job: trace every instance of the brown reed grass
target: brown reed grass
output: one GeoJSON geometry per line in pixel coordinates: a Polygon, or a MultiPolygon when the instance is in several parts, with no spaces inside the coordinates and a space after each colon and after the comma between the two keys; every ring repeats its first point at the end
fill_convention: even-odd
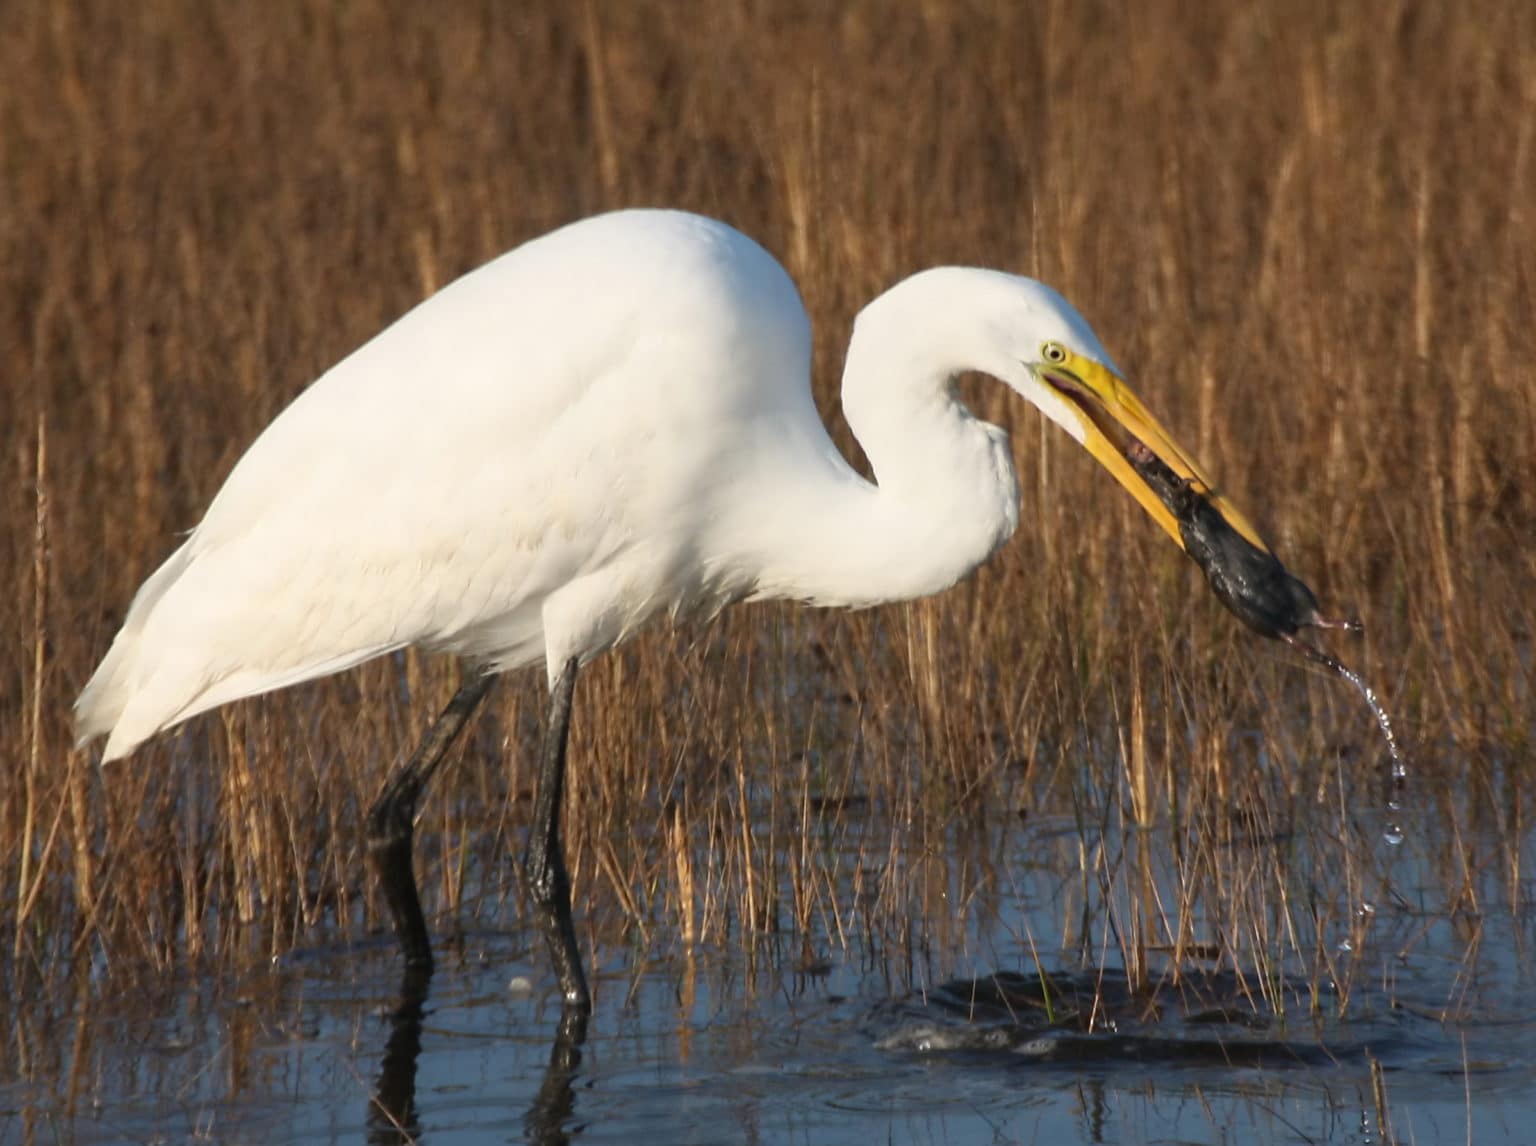
{"type": "MultiPolygon", "coordinates": [[[[691,207],[735,222],[785,259],[817,323],[816,392],[837,437],[854,452],[835,402],[842,347],[856,307],[904,273],[946,261],[1017,268],[1055,283],[1088,315],[1149,403],[1267,529],[1289,566],[1369,625],[1360,662],[1416,748],[1412,798],[1423,816],[1452,824],[1443,864],[1448,901],[1482,887],[1463,839],[1493,822],[1509,899],[1519,899],[1531,726],[1536,447],[1536,211],[1536,10],[1521,4],[1266,4],[710,3],[223,5],[180,0],[81,3],[21,6],[0,43],[0,423],[6,432],[0,719],[0,987],[68,1000],[85,967],[116,983],[190,966],[218,969],[380,923],[363,865],[361,808],[454,686],[455,668],[411,654],[199,719],[103,773],[70,747],[69,708],[141,581],[169,551],[259,429],[316,374],[432,290],[504,249],[567,219],[629,203],[691,207]]],[[[582,938],[601,969],[631,945],[747,944],[782,931],[811,947],[877,942],[912,966],[966,943],[965,917],[1045,872],[1076,887],[1060,936],[1018,936],[1022,966],[1062,948],[1145,975],[1153,956],[1214,946],[1279,1008],[1286,974],[1348,983],[1323,935],[1346,918],[1372,859],[1352,826],[1380,748],[1357,697],[1239,629],[1207,596],[1194,571],[1071,443],[989,383],[964,381],[976,411],[1014,430],[1024,497],[1020,536],[972,580],[939,598],[851,616],[749,606],[704,629],[654,632],[599,661],[578,685],[568,832],[582,938]],[[1017,837],[1017,812],[1077,825],[1021,869],[998,841],[1017,837]],[[1135,826],[1166,825],[1172,854],[1153,853],[1135,826]],[[1301,873],[1327,875],[1337,892],[1306,899],[1301,873]]],[[[419,869],[440,935],[521,912],[508,857],[517,854],[544,700],[537,672],[509,679],[424,808],[419,869]]]]}

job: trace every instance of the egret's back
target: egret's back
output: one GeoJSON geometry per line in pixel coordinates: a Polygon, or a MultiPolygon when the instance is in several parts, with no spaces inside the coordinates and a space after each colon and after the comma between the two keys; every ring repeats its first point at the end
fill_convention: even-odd
{"type": "Polygon", "coordinates": [[[589,219],[529,243],[446,287],[321,377],[267,428],[238,463],[195,532],[140,589],[113,646],[76,703],[80,738],[109,734],[105,758],[121,756],[162,728],[227,701],[325,675],[410,644],[459,653],[496,669],[531,663],[558,644],[563,655],[593,652],[621,638],[656,611],[728,600],[751,590],[749,573],[709,559],[710,498],[727,466],[775,427],[819,425],[808,389],[809,328],[788,275],[761,248],[723,224],[679,213],[645,211],[589,219]]]}

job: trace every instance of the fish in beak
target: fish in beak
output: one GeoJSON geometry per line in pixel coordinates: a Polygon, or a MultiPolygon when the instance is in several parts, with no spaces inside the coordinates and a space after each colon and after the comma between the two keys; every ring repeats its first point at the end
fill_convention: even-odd
{"type": "Polygon", "coordinates": [[[1201,568],[1218,599],[1246,624],[1263,635],[1288,640],[1302,627],[1358,628],[1358,622],[1329,620],[1321,615],[1315,595],[1306,584],[1288,572],[1246,517],[1221,493],[1115,373],[1103,365],[1053,344],[1047,347],[1048,361],[1035,368],[1036,377],[1078,412],[1084,431],[1084,445],[1201,568]]]}

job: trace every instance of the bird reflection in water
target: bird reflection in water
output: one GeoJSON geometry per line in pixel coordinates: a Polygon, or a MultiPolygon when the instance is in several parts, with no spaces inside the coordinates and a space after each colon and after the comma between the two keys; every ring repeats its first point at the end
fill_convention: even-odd
{"type": "MultiPolygon", "coordinates": [[[[377,1082],[367,1113],[368,1141],[372,1146],[406,1146],[420,1141],[423,1136],[416,1099],[416,1086],[424,1020],[432,973],[431,967],[406,967],[397,1005],[389,1016],[390,1027],[377,1082]]],[[[587,1010],[564,1006],[556,1029],[548,1067],[523,1121],[527,1141],[554,1146],[570,1142],[581,1129],[571,1124],[576,1106],[573,1085],[581,1065],[588,1024],[587,1010]]]]}

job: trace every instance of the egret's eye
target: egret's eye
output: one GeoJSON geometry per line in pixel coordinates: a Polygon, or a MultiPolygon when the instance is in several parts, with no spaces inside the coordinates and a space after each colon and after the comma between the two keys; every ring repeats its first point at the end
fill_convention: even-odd
{"type": "Polygon", "coordinates": [[[1048,364],[1059,365],[1064,364],[1068,357],[1068,352],[1061,344],[1054,342],[1045,342],[1042,347],[1042,357],[1048,364]]]}

